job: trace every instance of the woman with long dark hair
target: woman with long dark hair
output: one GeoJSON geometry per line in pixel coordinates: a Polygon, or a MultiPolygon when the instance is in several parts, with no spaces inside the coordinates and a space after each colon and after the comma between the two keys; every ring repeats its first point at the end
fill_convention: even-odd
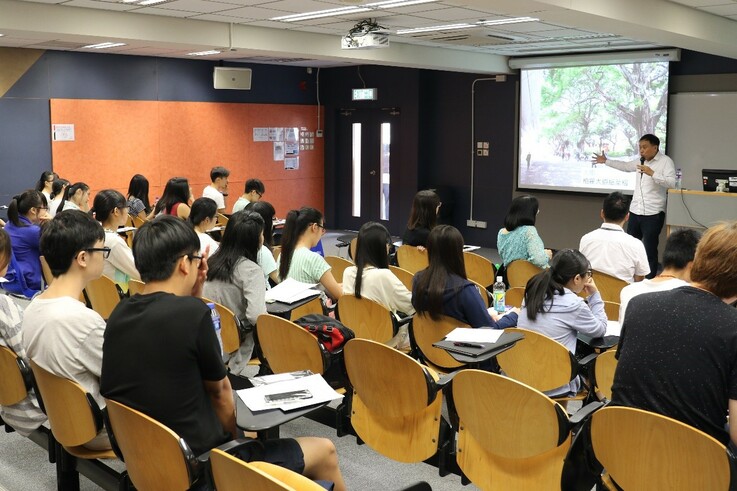
{"type": "Polygon", "coordinates": [[[42,193],[46,198],[48,203],[52,200],[52,185],[54,181],[58,176],[52,171],[44,171],[39,179],[36,186],[36,190],[42,193]]]}
{"type": "Polygon", "coordinates": [[[53,218],[56,214],[59,208],[60,203],[64,198],[65,190],[70,184],[68,180],[60,178],[54,180],[52,184],[52,189],[50,195],[51,199],[48,203],[48,213],[50,218],[53,218]]]}
{"type": "Polygon", "coordinates": [[[508,266],[512,262],[516,260],[526,260],[541,268],[548,268],[549,259],[552,255],[551,251],[544,248],[543,243],[535,227],[536,217],[539,211],[538,199],[530,195],[514,197],[504,221],[504,227],[498,232],[497,247],[504,266],[508,266]]]}
{"type": "MultiPolygon", "coordinates": [[[[263,243],[263,219],[259,214],[247,211],[240,211],[230,217],[217,252],[209,258],[207,278],[203,291],[204,296],[223,305],[235,313],[243,325],[255,327],[258,316],[266,312],[265,295],[265,284],[262,271],[256,261],[257,254],[263,243]]],[[[235,355],[227,362],[232,373],[240,375],[250,359],[254,344],[252,334],[249,334],[235,355]]]]}
{"type": "MultiPolygon", "coordinates": [[[[361,228],[357,236],[355,266],[351,266],[345,269],[342,283],[344,295],[353,295],[358,298],[367,298],[382,305],[394,313],[414,314],[415,310],[412,304],[412,294],[396,276],[389,269],[388,251],[391,244],[391,237],[389,232],[383,224],[376,222],[367,222],[361,228]]],[[[409,346],[406,323],[400,327],[396,336],[386,344],[401,349],[409,346]]]]}
{"type": "Polygon", "coordinates": [[[56,213],[67,210],[80,210],[84,212],[89,212],[89,186],[83,182],[78,182],[66,187],[63,197],[56,211],[56,213]]]}
{"type": "Polygon", "coordinates": [[[411,211],[407,226],[402,238],[403,244],[413,246],[426,247],[429,234],[437,222],[437,216],[442,204],[437,194],[432,190],[425,190],[417,192],[414,197],[411,211]]]}
{"type": "Polygon", "coordinates": [[[203,253],[209,245],[209,255],[212,256],[217,250],[219,245],[207,232],[216,226],[217,204],[212,198],[203,197],[195,200],[192,205],[189,217],[189,221],[193,226],[200,240],[200,252],[203,253]]]}
{"type": "Polygon", "coordinates": [[[128,283],[130,279],[141,280],[140,275],[136,267],[132,251],[125,240],[118,234],[117,229],[126,224],[128,217],[128,204],[123,194],[116,190],[109,189],[98,192],[94,199],[92,211],[97,221],[101,222],[105,233],[104,245],[111,249],[109,256],[104,259],[103,274],[117,283],[124,292],[128,292],[128,283]]]}
{"type": "Polygon", "coordinates": [[[304,207],[299,210],[292,210],[287,214],[282,241],[282,250],[278,259],[279,275],[282,281],[288,278],[307,283],[319,283],[328,295],[335,300],[339,299],[342,294],[342,286],[335,279],[331,271],[331,267],[322,256],[310,250],[317,245],[326,230],[322,213],[314,208],[304,207]]]}
{"type": "Polygon", "coordinates": [[[180,177],[175,177],[168,180],[163,193],[156,205],[152,213],[148,218],[150,219],[161,213],[178,217],[184,220],[188,219],[190,212],[190,205],[192,201],[192,197],[191,188],[186,178],[180,177]]]}
{"type": "MultiPolygon", "coordinates": [[[[539,273],[528,281],[525,291],[524,302],[519,318],[518,326],[541,333],[563,344],[571,353],[575,354],[578,332],[599,338],[605,334],[607,326],[607,318],[603,302],[593,279],[590,263],[581,252],[571,249],[566,249],[557,252],[551,260],[550,268],[539,273]],[[586,301],[577,294],[586,291],[586,301]]],[[[571,383],[549,392],[550,396],[577,392],[581,382],[576,378],[571,383]]]]}
{"type": "Polygon", "coordinates": [[[263,201],[254,201],[245,206],[245,210],[260,214],[264,221],[264,241],[257,257],[257,261],[264,273],[267,289],[270,288],[269,280],[277,284],[279,280],[277,265],[272,252],[273,246],[273,222],[275,215],[275,209],[269,202],[263,201]]]}
{"type": "Polygon", "coordinates": [[[136,174],[131,178],[127,194],[127,200],[130,214],[145,219],[147,215],[151,212],[151,208],[149,200],[149,182],[146,177],[140,174],[136,174]]]}
{"type": "Polygon", "coordinates": [[[513,309],[505,316],[493,318],[483,302],[476,285],[467,279],[463,254],[463,239],[457,228],[447,225],[439,225],[432,230],[428,238],[427,246],[429,267],[417,273],[414,278],[412,296],[412,303],[418,314],[428,315],[434,320],[439,320],[441,315],[449,316],[474,328],[487,327],[502,329],[516,325],[518,309],[513,309]]]}
{"type": "Polygon", "coordinates": [[[40,223],[47,217],[45,199],[39,191],[33,190],[28,190],[12,199],[8,207],[8,222],[4,227],[10,238],[12,247],[12,254],[15,259],[15,271],[9,271],[7,276],[8,282],[3,285],[6,290],[27,296],[42,289],[42,275],[39,246],[41,230],[40,223]]]}

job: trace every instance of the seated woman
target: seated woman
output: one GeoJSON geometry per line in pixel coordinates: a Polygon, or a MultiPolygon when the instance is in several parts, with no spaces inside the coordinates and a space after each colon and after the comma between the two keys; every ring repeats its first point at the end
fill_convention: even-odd
{"type": "Polygon", "coordinates": [[[50,195],[51,199],[48,203],[48,214],[51,219],[56,215],[58,209],[61,202],[64,198],[65,191],[70,183],[65,179],[59,178],[55,179],[52,185],[52,189],[50,195]]]}
{"type": "Polygon", "coordinates": [[[36,190],[42,193],[46,197],[47,203],[50,203],[52,199],[52,186],[54,181],[58,176],[52,171],[44,171],[41,176],[36,186],[36,190]]]}
{"type": "MultiPolygon", "coordinates": [[[[607,318],[601,297],[593,280],[591,266],[585,256],[577,250],[567,249],[556,252],[550,264],[550,268],[539,273],[528,281],[525,291],[524,301],[517,326],[544,334],[562,344],[572,353],[576,352],[577,333],[583,333],[595,337],[604,336],[607,326],[607,318]],[[577,294],[585,290],[587,297],[586,301],[577,294]]],[[[580,385],[578,378],[564,386],[549,392],[549,396],[578,393],[580,385]]]]}
{"type": "Polygon", "coordinates": [[[130,215],[145,219],[147,215],[151,212],[151,208],[149,200],[149,182],[142,174],[136,174],[131,179],[128,190],[127,199],[130,215]]]}
{"type": "Polygon", "coordinates": [[[474,328],[487,327],[500,329],[516,326],[518,309],[514,308],[501,317],[489,313],[475,285],[467,279],[463,255],[463,239],[457,228],[447,225],[439,225],[432,230],[428,238],[427,246],[429,267],[417,273],[413,280],[412,303],[418,314],[428,315],[434,320],[439,320],[441,315],[449,316],[474,328]]]}
{"type": "Polygon", "coordinates": [[[414,197],[411,211],[407,227],[402,237],[403,244],[425,248],[430,232],[435,226],[437,221],[437,217],[441,204],[439,197],[433,190],[424,190],[418,192],[414,197]]]}
{"type": "Polygon", "coordinates": [[[15,260],[14,271],[9,271],[6,275],[8,282],[3,285],[4,289],[13,293],[31,296],[42,289],[42,275],[39,246],[41,230],[39,225],[43,219],[47,217],[44,198],[40,192],[33,190],[28,190],[20,195],[13,198],[8,206],[8,222],[4,227],[11,240],[12,252],[15,260]]]}
{"type": "Polygon", "coordinates": [[[217,205],[213,199],[204,197],[198,199],[193,202],[189,217],[191,223],[200,240],[200,254],[204,253],[209,245],[209,255],[211,256],[217,251],[219,244],[207,232],[216,226],[217,205]]]}
{"type": "Polygon", "coordinates": [[[508,266],[513,261],[523,259],[541,268],[547,268],[552,252],[544,248],[543,243],[539,236],[535,227],[536,217],[539,211],[538,199],[533,196],[525,195],[513,199],[504,222],[505,227],[498,232],[497,247],[504,266],[508,266]]]}
{"type": "MultiPolygon", "coordinates": [[[[397,277],[393,274],[389,268],[388,254],[391,243],[391,236],[383,224],[376,222],[368,222],[362,226],[357,236],[355,266],[351,266],[345,269],[343,276],[343,295],[354,295],[359,299],[365,297],[382,305],[395,314],[400,313],[412,315],[416,312],[412,304],[412,294],[397,277]]],[[[408,327],[405,323],[399,329],[396,336],[389,341],[387,345],[401,349],[409,347],[408,327]]]]}
{"type": "Polygon", "coordinates": [[[80,210],[85,212],[89,212],[89,186],[82,182],[78,182],[71,185],[67,186],[62,199],[56,211],[56,213],[67,210],[80,210]]]}
{"type": "Polygon", "coordinates": [[[93,210],[95,218],[102,224],[105,234],[105,246],[111,249],[109,256],[104,260],[103,273],[121,287],[124,292],[128,292],[128,283],[131,278],[140,281],[140,275],[136,268],[132,252],[127,243],[118,233],[117,229],[126,224],[128,216],[128,205],[124,196],[117,190],[108,189],[98,192],[93,201],[93,210]]]}
{"type": "MultiPolygon", "coordinates": [[[[46,421],[46,417],[39,407],[34,392],[29,392],[25,398],[16,404],[0,407],[0,417],[20,434],[26,437],[46,421]]],[[[19,306],[15,304],[9,295],[0,295],[0,346],[8,347],[19,357],[28,361],[22,341],[22,326],[23,312],[19,306]]],[[[10,236],[0,228],[0,276],[5,276],[10,262],[11,252],[10,236]]]]}
{"type": "Polygon", "coordinates": [[[151,219],[155,216],[161,213],[178,217],[184,220],[188,219],[190,212],[190,205],[192,202],[192,195],[191,188],[186,178],[179,177],[175,177],[168,180],[163,193],[152,212],[147,218],[151,219]]]}
{"type": "MultiPolygon", "coordinates": [[[[224,232],[220,246],[216,253],[208,259],[208,267],[207,280],[204,285],[203,296],[221,304],[233,311],[243,325],[255,327],[258,316],[266,312],[265,295],[265,287],[262,270],[256,262],[256,256],[263,242],[263,219],[259,214],[241,210],[231,216],[224,232]]],[[[241,345],[237,353],[229,359],[228,366],[231,372],[237,375],[241,375],[251,357],[254,343],[252,332],[241,345]]]]}
{"type": "Polygon", "coordinates": [[[280,280],[288,278],[307,283],[319,283],[328,295],[335,300],[339,299],[342,294],[342,286],[337,282],[332,274],[330,266],[320,254],[309,250],[317,245],[325,231],[323,214],[314,208],[304,207],[299,210],[292,210],[287,214],[282,241],[282,250],[277,262],[280,280]]]}
{"type": "Polygon", "coordinates": [[[244,209],[260,214],[264,221],[264,239],[263,244],[257,256],[257,261],[259,265],[263,270],[266,282],[266,289],[270,288],[269,280],[275,284],[279,284],[279,277],[276,263],[273,253],[273,222],[275,215],[275,209],[269,202],[264,201],[250,202],[244,209]]]}

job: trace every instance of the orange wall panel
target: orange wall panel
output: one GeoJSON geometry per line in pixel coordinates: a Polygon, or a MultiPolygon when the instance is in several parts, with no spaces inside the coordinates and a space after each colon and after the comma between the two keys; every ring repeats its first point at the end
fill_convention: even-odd
{"type": "Polygon", "coordinates": [[[75,124],[75,142],[52,142],[53,170],[72,182],[85,181],[92,189],[92,196],[101,189],[114,188],[126,193],[130,178],[138,172],[149,179],[151,201],[160,196],[167,179],[180,175],[189,179],[195,197],[201,196],[203,188],[209,183],[209,171],[213,166],[221,165],[231,170],[229,193],[226,202],[227,211],[242,193],[246,179],[256,177],[262,179],[266,187],[265,199],[272,202],[281,218],[290,209],[305,205],[324,209],[324,155],[323,138],[315,139],[314,150],[300,150],[300,169],[284,170],[284,161],[273,161],[273,142],[253,142],[253,127],[303,127],[312,132],[316,130],[317,110],[315,106],[292,105],[138,101],[79,100],[51,99],[51,124],[75,124]]]}

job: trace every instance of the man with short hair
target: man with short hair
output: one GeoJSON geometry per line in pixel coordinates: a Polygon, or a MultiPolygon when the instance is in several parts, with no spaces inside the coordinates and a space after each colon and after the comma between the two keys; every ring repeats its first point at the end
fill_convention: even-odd
{"type": "Polygon", "coordinates": [[[579,251],[584,254],[591,264],[592,269],[608,274],[628,282],[639,282],[648,274],[649,270],[647,254],[642,242],[623,232],[623,226],[630,216],[628,212],[628,201],[622,193],[615,192],[608,195],[604,200],[600,216],[604,222],[600,228],[586,234],[580,239],[579,251]]]}
{"type": "Polygon", "coordinates": [[[623,322],[629,301],[635,296],[646,293],[671,290],[678,287],[688,285],[690,280],[690,273],[696,250],[701,234],[693,229],[682,229],[672,233],[668,238],[663,255],[663,271],[653,279],[647,279],[641,282],[631,284],[622,289],[620,296],[619,323],[623,322]]]}
{"type": "MultiPolygon", "coordinates": [[[[50,267],[54,280],[44,292],[34,298],[24,312],[23,329],[23,342],[28,357],[42,368],[58,376],[76,381],[90,393],[100,407],[105,407],[105,402],[99,391],[99,380],[101,371],[105,322],[98,313],[86,307],[79,299],[88,282],[101,276],[105,258],[110,254],[110,248],[104,246],[104,231],[102,226],[86,213],[78,210],[68,210],[58,214],[44,226],[40,240],[40,251],[50,267]]],[[[84,446],[94,450],[109,449],[111,445],[104,430],[84,446]]]]}
{"type": "Polygon", "coordinates": [[[211,184],[204,188],[202,196],[213,199],[216,203],[218,213],[225,213],[225,196],[227,196],[228,182],[230,171],[222,166],[216,166],[211,169],[210,174],[211,184]]]}
{"type": "Polygon", "coordinates": [[[737,300],[737,267],[737,221],[710,227],[699,242],[691,270],[691,285],[635,297],[629,303],[617,350],[618,364],[614,379],[612,404],[638,408],[671,417],[705,432],[726,445],[730,442],[737,443],[737,425],[732,421],[727,431],[725,426],[728,412],[734,417],[737,409],[737,310],[729,304],[737,300]]]}
{"type": "MultiPolygon", "coordinates": [[[[199,240],[193,229],[182,221],[170,216],[160,216],[141,227],[135,235],[133,249],[136,266],[146,284],[143,293],[121,301],[111,315],[105,337],[101,384],[102,394],[107,398],[120,402],[144,413],[170,428],[185,440],[197,455],[225,443],[238,435],[235,419],[234,397],[222,358],[221,351],[212,323],[210,310],[200,298],[207,271],[207,256],[199,256],[199,240]]],[[[337,491],[345,490],[334,445],[328,439],[308,438],[267,440],[263,459],[301,473],[310,478],[333,481],[337,491]]]]}
{"type": "Polygon", "coordinates": [[[665,221],[665,214],[668,188],[675,188],[675,168],[673,160],[659,151],[660,139],[652,134],[646,134],[639,139],[639,148],[640,158],[628,162],[609,160],[604,153],[594,155],[592,162],[596,164],[604,164],[610,167],[626,172],[638,172],[632,201],[630,205],[630,216],[627,233],[642,241],[646,249],[650,272],[646,277],[651,280],[658,272],[658,252],[659,236],[665,221]]]}
{"type": "Polygon", "coordinates": [[[265,187],[263,183],[260,179],[252,178],[246,181],[245,185],[244,194],[240,197],[238,199],[234,205],[232,213],[242,210],[250,203],[256,202],[261,200],[265,191],[265,187]]]}

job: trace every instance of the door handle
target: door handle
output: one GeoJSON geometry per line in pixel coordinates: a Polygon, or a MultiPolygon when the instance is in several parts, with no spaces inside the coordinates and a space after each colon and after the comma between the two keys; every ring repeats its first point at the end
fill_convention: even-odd
{"type": "Polygon", "coordinates": [[[376,171],[374,170],[372,170],[368,173],[372,176],[375,176],[376,175],[376,171]]]}

